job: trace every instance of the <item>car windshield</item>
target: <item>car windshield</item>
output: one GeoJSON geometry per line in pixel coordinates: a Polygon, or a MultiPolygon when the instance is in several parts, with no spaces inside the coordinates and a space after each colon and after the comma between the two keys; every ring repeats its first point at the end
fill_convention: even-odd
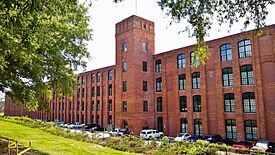
{"type": "Polygon", "coordinates": [[[147,133],[143,131],[142,133],[141,131],[141,134],[145,134],[147,133]]]}
{"type": "Polygon", "coordinates": [[[268,143],[266,142],[257,142],[256,145],[257,147],[261,147],[266,148],[268,147],[268,143]]]}

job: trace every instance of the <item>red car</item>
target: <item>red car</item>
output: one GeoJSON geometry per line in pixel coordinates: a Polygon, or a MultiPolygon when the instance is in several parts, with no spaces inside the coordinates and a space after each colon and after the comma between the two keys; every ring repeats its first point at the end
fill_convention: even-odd
{"type": "Polygon", "coordinates": [[[248,149],[252,148],[253,146],[253,144],[247,141],[241,141],[237,142],[237,143],[232,145],[233,149],[237,150],[248,149]]]}

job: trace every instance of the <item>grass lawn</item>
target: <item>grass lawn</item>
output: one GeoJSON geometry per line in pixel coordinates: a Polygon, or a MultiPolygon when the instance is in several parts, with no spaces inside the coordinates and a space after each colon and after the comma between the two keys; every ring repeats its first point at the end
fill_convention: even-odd
{"type": "Polygon", "coordinates": [[[103,147],[89,143],[76,141],[76,140],[69,139],[58,136],[53,135],[49,133],[43,131],[39,129],[31,128],[13,123],[7,122],[0,119],[0,136],[7,137],[18,141],[18,142],[27,146],[29,141],[33,142],[32,143],[33,149],[40,151],[44,153],[38,153],[36,154],[51,155],[87,155],[85,154],[93,155],[91,154],[98,155],[105,155],[103,154],[109,155],[114,154],[118,155],[122,154],[132,154],[130,153],[117,151],[112,149],[103,147]]]}

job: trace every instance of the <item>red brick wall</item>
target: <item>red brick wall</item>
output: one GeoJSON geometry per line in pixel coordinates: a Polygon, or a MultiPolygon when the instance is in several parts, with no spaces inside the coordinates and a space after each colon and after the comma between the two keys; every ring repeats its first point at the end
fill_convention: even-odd
{"type": "Polygon", "coordinates": [[[84,123],[88,123],[92,122],[91,117],[93,114],[95,123],[97,115],[101,116],[99,124],[107,128],[109,114],[112,116],[113,123],[118,127],[124,127],[123,122],[127,121],[130,132],[131,131],[138,135],[140,131],[146,124],[151,128],[157,128],[157,117],[163,117],[163,127],[165,134],[172,136],[177,135],[180,131],[180,118],[187,118],[188,122],[188,132],[194,135],[194,119],[198,118],[202,119],[202,130],[203,134],[220,134],[225,138],[225,119],[235,119],[237,128],[237,140],[245,140],[245,131],[244,120],[257,120],[258,135],[260,139],[275,140],[275,133],[274,133],[275,121],[275,25],[267,27],[268,31],[260,36],[255,36],[253,31],[246,32],[225,37],[207,42],[210,54],[210,56],[205,65],[201,65],[198,67],[190,67],[190,54],[193,50],[194,46],[185,47],[158,54],[155,54],[154,36],[154,23],[145,19],[136,16],[132,16],[116,24],[116,65],[91,71],[80,73],[80,85],[75,87],[74,95],[72,99],[72,109],[68,110],[70,101],[67,96],[63,99],[55,96],[49,105],[52,111],[48,114],[42,113],[32,113],[17,107],[13,104],[9,97],[6,98],[5,115],[27,115],[33,118],[40,118],[52,120],[57,119],[67,122],[82,121],[82,113],[84,116],[84,123]],[[242,92],[254,92],[256,101],[256,113],[243,113],[242,92]],[[240,66],[250,63],[253,67],[254,81],[254,85],[241,85],[240,66]],[[244,39],[251,39],[252,57],[244,58],[240,59],[238,55],[238,42],[244,39]],[[235,113],[230,113],[224,112],[224,93],[234,93],[235,101],[235,113]],[[222,74],[222,69],[226,67],[232,67],[233,71],[234,85],[230,87],[223,87],[222,74]],[[221,62],[220,49],[220,45],[230,43],[232,48],[232,61],[221,62]],[[195,95],[201,95],[202,112],[193,112],[193,106],[192,97],[195,95]],[[193,89],[191,84],[192,80],[191,75],[194,72],[200,72],[201,89],[193,89]],[[186,56],[186,68],[182,69],[177,69],[177,55],[183,52],[186,56]],[[186,74],[187,90],[178,90],[178,74],[186,74]],[[187,112],[180,112],[179,96],[187,96],[187,112]],[[157,97],[162,97],[163,111],[157,113],[156,106],[156,101],[157,97]],[[155,61],[159,59],[162,61],[162,73],[155,73],[155,61]],[[91,83],[91,74],[101,73],[101,82],[91,83]],[[162,77],[162,92],[156,92],[156,78],[162,77]],[[148,113],[143,111],[143,101],[148,101],[149,107],[148,113]],[[77,98],[77,89],[85,88],[85,95],[82,99],[82,90],[80,93],[80,98],[77,98]],[[108,85],[112,83],[113,89],[113,96],[108,96],[108,85]],[[148,52],[142,51],[142,44],[145,40],[148,45],[148,52]],[[112,98],[113,106],[111,113],[108,110],[108,100],[112,98]],[[127,80],[127,92],[122,92],[122,82],[127,80]],[[148,81],[148,92],[143,92],[143,81],[148,81]],[[127,100],[127,112],[122,112],[122,102],[127,100]],[[122,72],[122,62],[127,61],[127,72],[122,72]],[[147,62],[147,72],[142,71],[142,60],[147,62]],[[113,70],[113,79],[108,81],[108,70],[113,70]],[[96,96],[96,87],[100,85],[100,96],[96,96]],[[95,87],[95,97],[91,98],[91,88],[95,87]],[[122,45],[125,41],[127,45],[127,51],[123,52],[122,45]],[[96,111],[97,100],[100,100],[100,111],[96,111]],[[94,101],[95,107],[95,111],[91,111],[91,102],[94,101]],[[58,106],[60,102],[64,102],[64,110],[58,106]],[[85,83],[81,85],[81,77],[85,76],[85,83]],[[77,102],[80,101],[80,111],[77,110],[77,102]],[[84,111],[82,111],[82,101],[84,101],[84,111]]]}

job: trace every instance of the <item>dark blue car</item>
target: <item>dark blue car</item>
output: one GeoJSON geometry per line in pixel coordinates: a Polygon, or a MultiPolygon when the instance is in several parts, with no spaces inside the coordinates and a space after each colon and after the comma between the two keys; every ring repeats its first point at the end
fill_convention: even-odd
{"type": "Polygon", "coordinates": [[[194,142],[200,139],[204,139],[203,138],[202,136],[191,136],[193,137],[189,137],[188,139],[190,142],[194,142]]]}

